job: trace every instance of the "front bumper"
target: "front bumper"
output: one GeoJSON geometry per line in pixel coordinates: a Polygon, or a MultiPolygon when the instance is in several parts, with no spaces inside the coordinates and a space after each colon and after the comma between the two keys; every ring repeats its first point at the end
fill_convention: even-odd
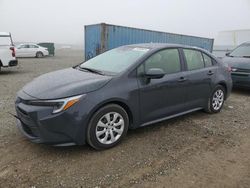
{"type": "Polygon", "coordinates": [[[27,138],[31,141],[35,143],[40,143],[59,146],[77,145],[81,145],[85,144],[85,132],[86,128],[85,117],[84,115],[80,115],[81,112],[80,107],[81,104],[76,104],[67,110],[63,112],[56,114],[52,114],[53,107],[36,106],[28,105],[22,102],[21,98],[18,98],[15,105],[16,109],[17,126],[21,133],[27,138]]]}
{"type": "Polygon", "coordinates": [[[232,76],[233,84],[234,87],[239,87],[250,88],[250,73],[232,73],[231,76],[232,76]]]}

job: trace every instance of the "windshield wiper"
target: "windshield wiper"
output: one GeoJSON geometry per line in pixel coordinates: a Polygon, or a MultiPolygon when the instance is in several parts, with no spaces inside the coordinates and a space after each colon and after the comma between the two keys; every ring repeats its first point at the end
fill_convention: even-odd
{"type": "Polygon", "coordinates": [[[250,56],[241,56],[245,58],[250,58],[250,56]]]}
{"type": "Polygon", "coordinates": [[[101,71],[89,68],[79,66],[80,71],[81,70],[85,70],[96,74],[102,75],[106,75],[101,71]]]}

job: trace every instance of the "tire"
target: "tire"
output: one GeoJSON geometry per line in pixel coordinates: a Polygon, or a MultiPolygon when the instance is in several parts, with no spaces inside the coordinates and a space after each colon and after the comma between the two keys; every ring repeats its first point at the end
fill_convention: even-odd
{"type": "Polygon", "coordinates": [[[37,52],[36,55],[37,58],[41,58],[45,55],[41,52],[37,52]]]}
{"type": "Polygon", "coordinates": [[[116,145],[123,139],[127,132],[129,124],[129,118],[127,112],[120,106],[115,104],[111,104],[106,106],[105,106],[98,110],[92,117],[89,123],[87,130],[87,140],[88,144],[94,148],[94,149],[99,150],[107,149],[115,146],[116,145]]]}
{"type": "Polygon", "coordinates": [[[223,86],[219,85],[217,85],[214,89],[212,93],[211,94],[211,95],[208,100],[207,107],[205,109],[206,112],[211,113],[216,113],[220,112],[223,106],[225,99],[226,95],[225,88],[223,86]]]}

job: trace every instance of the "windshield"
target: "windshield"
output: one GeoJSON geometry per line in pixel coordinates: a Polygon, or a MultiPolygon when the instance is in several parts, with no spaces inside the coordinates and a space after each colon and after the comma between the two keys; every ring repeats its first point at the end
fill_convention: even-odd
{"type": "Polygon", "coordinates": [[[3,46],[8,45],[8,46],[12,45],[12,42],[10,36],[0,36],[0,47],[2,45],[3,46]]]}
{"type": "Polygon", "coordinates": [[[89,60],[80,65],[80,68],[87,68],[109,73],[116,74],[117,74],[125,70],[137,60],[145,54],[146,54],[149,49],[145,48],[137,47],[131,47],[125,46],[108,51],[89,60]]]}
{"type": "Polygon", "coordinates": [[[250,57],[250,44],[245,44],[241,45],[234,50],[230,53],[230,56],[243,57],[250,57]]]}

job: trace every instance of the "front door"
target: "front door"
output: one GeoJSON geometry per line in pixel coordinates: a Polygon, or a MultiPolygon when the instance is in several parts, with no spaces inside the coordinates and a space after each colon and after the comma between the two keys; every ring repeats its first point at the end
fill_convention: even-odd
{"type": "Polygon", "coordinates": [[[138,78],[140,101],[140,106],[141,124],[143,124],[169,116],[174,114],[179,113],[185,110],[186,92],[186,76],[182,71],[182,67],[181,63],[178,49],[166,49],[155,53],[146,60],[138,69],[138,78]],[[146,72],[153,68],[158,68],[164,70],[165,76],[159,79],[151,79],[145,78],[145,72],[146,72]]]}

